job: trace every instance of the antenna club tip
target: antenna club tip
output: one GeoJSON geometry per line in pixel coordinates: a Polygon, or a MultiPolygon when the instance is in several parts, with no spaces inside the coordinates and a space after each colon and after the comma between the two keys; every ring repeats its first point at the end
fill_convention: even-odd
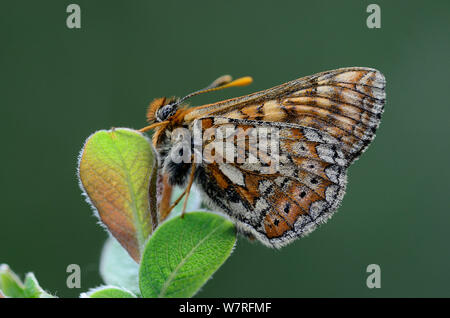
{"type": "Polygon", "coordinates": [[[230,83],[230,86],[246,86],[252,83],[253,82],[253,78],[250,76],[244,76],[246,77],[242,77],[230,83]]]}

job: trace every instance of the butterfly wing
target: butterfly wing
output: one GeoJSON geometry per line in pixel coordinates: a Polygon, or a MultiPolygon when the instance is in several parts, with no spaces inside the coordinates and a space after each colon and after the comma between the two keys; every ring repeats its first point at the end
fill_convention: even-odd
{"type": "Polygon", "coordinates": [[[328,219],[337,208],[344,194],[346,182],[346,169],[349,163],[346,152],[340,147],[339,141],[324,132],[315,129],[287,123],[267,122],[219,117],[211,117],[197,120],[195,125],[201,125],[204,150],[217,141],[213,158],[207,157],[197,168],[196,181],[210,205],[227,213],[235,222],[240,231],[256,238],[270,247],[282,247],[298,237],[306,235],[328,219]],[[265,152],[253,162],[248,159],[252,153],[251,143],[241,143],[235,142],[252,133],[260,134],[265,129],[271,129],[270,139],[275,138],[279,141],[276,166],[273,170],[269,161],[274,159],[272,149],[264,159],[265,152]],[[231,152],[235,157],[227,163],[225,157],[231,152]],[[238,160],[239,154],[244,154],[245,160],[238,160]],[[210,138],[208,131],[214,131],[214,138],[210,138]],[[234,135],[226,134],[226,129],[234,135]],[[223,140],[216,136],[224,136],[223,140]]]}
{"type": "Polygon", "coordinates": [[[367,147],[373,139],[380,122],[384,108],[385,98],[385,78],[379,71],[369,68],[354,67],[334,70],[313,75],[298,79],[264,91],[216,103],[190,109],[185,116],[185,121],[189,122],[199,118],[210,116],[220,116],[230,118],[275,122],[292,123],[326,132],[338,140],[343,148],[347,153],[350,161],[356,160],[367,147]]]}
{"type": "MultiPolygon", "coordinates": [[[[275,172],[263,173],[267,165],[260,157],[256,163],[218,162],[213,160],[199,165],[196,179],[210,204],[224,211],[234,220],[241,231],[255,237],[268,246],[280,247],[310,232],[323,223],[335,212],[345,193],[347,167],[366,149],[373,139],[380,123],[385,101],[385,80],[383,75],[375,69],[355,67],[329,71],[298,79],[261,92],[187,110],[184,116],[184,123],[201,123],[203,133],[209,128],[242,128],[246,129],[275,128],[279,130],[279,162],[275,172]]],[[[251,152],[251,147],[230,142],[235,154],[251,152]]],[[[221,156],[228,156],[225,150],[221,156]]]]}

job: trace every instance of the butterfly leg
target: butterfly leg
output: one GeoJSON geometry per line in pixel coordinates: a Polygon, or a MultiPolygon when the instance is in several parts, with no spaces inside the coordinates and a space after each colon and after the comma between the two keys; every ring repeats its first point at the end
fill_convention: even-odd
{"type": "Polygon", "coordinates": [[[185,212],[189,195],[194,179],[196,167],[195,163],[192,163],[190,175],[188,184],[186,189],[185,190],[186,195],[185,200],[183,206],[181,217],[182,219],[184,216],[185,212]]]}
{"type": "Polygon", "coordinates": [[[168,216],[173,208],[179,203],[186,193],[187,189],[186,188],[183,192],[174,202],[164,213],[165,216],[168,216]]]}
{"type": "Polygon", "coordinates": [[[192,164],[189,180],[188,184],[184,191],[164,213],[165,216],[168,216],[174,207],[180,202],[182,198],[186,195],[186,197],[183,206],[181,217],[183,218],[184,216],[188,198],[191,187],[194,179],[195,171],[195,164],[192,164]]]}

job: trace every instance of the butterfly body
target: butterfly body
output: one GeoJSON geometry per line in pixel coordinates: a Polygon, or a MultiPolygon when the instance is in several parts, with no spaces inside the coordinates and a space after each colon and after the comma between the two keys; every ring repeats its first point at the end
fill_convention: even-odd
{"type": "Polygon", "coordinates": [[[153,136],[153,142],[171,184],[185,186],[192,172],[192,178],[203,194],[206,204],[229,215],[241,233],[254,238],[271,247],[281,247],[309,233],[333,215],[343,198],[347,182],[347,169],[371,143],[380,122],[385,100],[385,79],[379,71],[368,68],[353,67],[329,71],[298,79],[267,90],[207,105],[190,108],[179,108],[174,100],[158,99],[149,108],[148,119],[159,123],[153,136]],[[249,140],[255,136],[259,140],[260,136],[269,136],[269,144],[276,136],[276,146],[258,156],[259,152],[249,143],[240,143],[235,140],[249,140]],[[200,135],[200,143],[179,135],[181,130],[200,135]],[[256,152],[253,162],[238,160],[240,156],[249,159],[256,152]],[[223,148],[212,147],[220,138],[223,148]],[[229,155],[228,149],[233,149],[230,160],[222,160],[229,155]],[[213,155],[204,155],[209,148],[213,148],[213,155]],[[179,161],[180,155],[189,160],[179,161]],[[276,165],[272,164],[276,155],[276,165]]]}

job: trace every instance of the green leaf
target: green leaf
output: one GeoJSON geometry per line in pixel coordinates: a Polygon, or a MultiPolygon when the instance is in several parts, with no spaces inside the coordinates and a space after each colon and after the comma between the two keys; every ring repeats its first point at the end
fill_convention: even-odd
{"type": "Polygon", "coordinates": [[[79,163],[79,176],[81,188],[86,193],[88,200],[93,206],[96,214],[111,233],[128,252],[135,261],[139,262],[146,241],[152,231],[152,225],[149,207],[149,187],[151,171],[154,164],[154,156],[150,141],[142,134],[131,129],[121,128],[108,131],[103,130],[95,133],[88,138],[81,152],[79,163]]]}
{"type": "Polygon", "coordinates": [[[7,264],[0,264],[0,290],[4,296],[14,298],[26,298],[25,291],[24,292],[25,287],[16,274],[11,270],[7,264]]]}
{"type": "Polygon", "coordinates": [[[182,219],[179,215],[161,224],[149,240],[142,258],[139,275],[139,283],[142,296],[147,297],[192,297],[210,277],[224,262],[230,255],[236,240],[236,235],[233,223],[221,216],[216,214],[203,212],[192,212],[186,214],[182,219]]]}
{"type": "Polygon", "coordinates": [[[53,298],[55,297],[51,295],[44,291],[40,285],[39,284],[34,274],[32,273],[28,273],[25,278],[25,287],[24,291],[26,299],[27,298],[53,298]]]}
{"type": "MultiPolygon", "coordinates": [[[[139,296],[140,293],[138,279],[139,265],[131,258],[127,252],[113,237],[109,237],[106,241],[103,248],[100,261],[100,273],[105,284],[124,288],[139,296]]],[[[187,205],[187,211],[197,210],[201,204],[200,194],[194,185],[192,186],[187,205]]],[[[181,214],[183,199],[172,211],[168,218],[181,214]]],[[[180,188],[176,187],[172,196],[174,200],[184,191],[180,188]]]]}
{"type": "Polygon", "coordinates": [[[131,258],[127,252],[113,237],[109,237],[105,243],[102,251],[100,263],[100,273],[105,284],[124,288],[136,294],[140,294],[138,283],[138,279],[139,265],[131,258]]]}
{"type": "Polygon", "coordinates": [[[15,298],[50,298],[54,297],[43,290],[40,286],[38,282],[33,273],[28,273],[25,278],[25,283],[22,283],[18,276],[5,264],[0,264],[0,296],[15,298]]]}
{"type": "Polygon", "coordinates": [[[136,298],[136,296],[132,293],[131,292],[124,289],[113,286],[101,286],[101,287],[93,289],[86,293],[82,293],[80,296],[83,298],[136,298]]]}

